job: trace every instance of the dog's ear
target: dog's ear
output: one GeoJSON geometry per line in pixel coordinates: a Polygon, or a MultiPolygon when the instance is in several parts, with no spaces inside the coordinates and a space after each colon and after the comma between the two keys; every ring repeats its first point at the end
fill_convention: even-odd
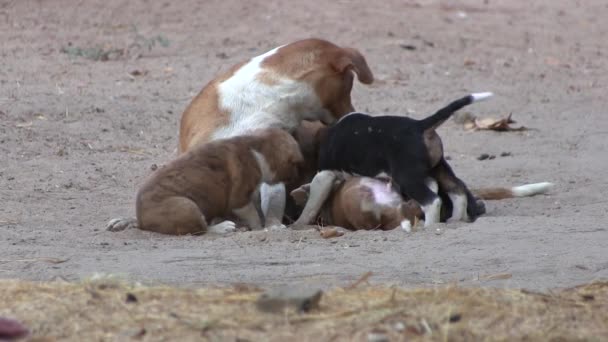
{"type": "Polygon", "coordinates": [[[304,184],[298,188],[292,191],[291,191],[290,195],[298,206],[304,206],[308,200],[309,196],[310,188],[310,184],[304,184]]]}
{"type": "Polygon", "coordinates": [[[342,73],[350,69],[352,69],[357,75],[359,81],[364,84],[370,84],[374,81],[374,77],[365,59],[361,53],[357,50],[352,48],[343,48],[338,56],[337,55],[332,64],[333,68],[340,73],[342,73]]]}

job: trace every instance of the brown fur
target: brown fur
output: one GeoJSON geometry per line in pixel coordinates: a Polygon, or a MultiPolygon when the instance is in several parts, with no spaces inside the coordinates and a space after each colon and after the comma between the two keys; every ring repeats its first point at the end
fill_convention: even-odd
{"type": "MultiPolygon", "coordinates": [[[[373,82],[373,76],[363,56],[355,49],[339,47],[329,42],[318,39],[306,39],[283,46],[274,54],[264,59],[261,65],[263,71],[255,77],[259,82],[270,85],[276,84],[278,77],[286,77],[308,83],[315,89],[323,107],[331,112],[334,117],[338,118],[354,110],[351,101],[350,92],[352,88],[353,76],[351,71],[355,72],[362,83],[368,84],[373,82]]],[[[210,141],[214,132],[228,124],[230,119],[230,112],[219,107],[218,85],[232,76],[246,61],[235,66],[215,79],[209,82],[192,101],[182,115],[180,129],[179,152],[183,153],[195,145],[210,141]]]]}
{"type": "Polygon", "coordinates": [[[217,91],[217,85],[231,77],[245,62],[234,66],[226,72],[208,83],[192,101],[182,115],[180,126],[179,153],[184,152],[196,144],[201,143],[205,143],[209,141],[214,131],[223,126],[229,123],[229,113],[219,107],[219,95],[217,91]]]}
{"type": "Polygon", "coordinates": [[[252,197],[262,181],[271,183],[292,181],[296,176],[303,159],[296,141],[287,133],[278,129],[266,129],[256,134],[220,140],[197,146],[157,171],[146,181],[137,194],[136,208],[138,224],[141,229],[168,234],[198,234],[206,232],[207,226],[212,219],[229,216],[234,209],[241,208],[252,201],[252,197]],[[270,169],[275,175],[272,179],[262,179],[262,172],[251,150],[255,150],[265,157],[270,169]]]}
{"type": "Polygon", "coordinates": [[[495,188],[491,188],[471,189],[471,191],[477,198],[485,200],[498,200],[510,198],[514,198],[515,196],[510,188],[504,188],[499,187],[495,188]]]}
{"type": "Polygon", "coordinates": [[[423,213],[419,206],[412,201],[403,202],[397,206],[383,207],[375,206],[375,210],[364,210],[361,205],[365,200],[369,203],[373,202],[373,195],[371,190],[361,183],[362,177],[354,177],[348,179],[336,189],[326,206],[330,210],[331,222],[334,225],[353,230],[363,229],[368,230],[372,229],[389,230],[399,227],[401,222],[407,219],[413,226],[417,218],[422,217],[423,213]]]}

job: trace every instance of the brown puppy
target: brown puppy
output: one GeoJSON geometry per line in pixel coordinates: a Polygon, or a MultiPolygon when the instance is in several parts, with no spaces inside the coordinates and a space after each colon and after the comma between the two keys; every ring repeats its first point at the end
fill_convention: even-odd
{"type": "MultiPolygon", "coordinates": [[[[372,229],[389,230],[399,227],[408,232],[415,226],[416,222],[424,220],[424,214],[420,206],[413,200],[404,200],[398,192],[394,190],[390,180],[365,177],[351,176],[344,174],[338,174],[326,201],[322,204],[318,219],[322,225],[334,225],[353,230],[363,229],[368,230],[372,229]]],[[[470,189],[476,198],[486,200],[495,200],[519,197],[526,197],[547,192],[552,186],[551,182],[529,184],[508,188],[492,188],[470,189]]],[[[303,206],[309,198],[310,184],[306,184],[290,192],[292,197],[298,206],[303,206]]],[[[430,186],[436,191],[436,183],[429,181],[430,186]]]]}
{"type": "MultiPolygon", "coordinates": [[[[334,225],[353,230],[363,229],[368,230],[374,229],[389,230],[399,227],[407,231],[424,215],[419,205],[414,201],[403,201],[402,196],[393,190],[390,181],[366,177],[350,177],[346,175],[340,175],[339,180],[335,181],[334,189],[323,206],[319,214],[318,223],[322,225],[334,225]]],[[[308,201],[310,186],[307,184],[291,192],[291,195],[298,206],[302,207],[308,201]]]]}
{"type": "Polygon", "coordinates": [[[290,181],[296,177],[298,168],[304,160],[296,142],[291,135],[281,129],[266,129],[255,132],[250,135],[224,139],[195,147],[157,171],[146,181],[137,194],[136,207],[137,222],[140,229],[167,234],[199,234],[211,231],[220,233],[232,231],[236,226],[229,220],[208,227],[211,220],[234,215],[241,219],[252,229],[258,229],[263,226],[253,201],[260,184],[264,182],[271,184],[290,181]]]}

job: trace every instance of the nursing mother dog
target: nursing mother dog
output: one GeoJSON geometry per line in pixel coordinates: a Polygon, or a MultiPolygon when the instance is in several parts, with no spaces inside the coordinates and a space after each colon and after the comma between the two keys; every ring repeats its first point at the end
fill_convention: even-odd
{"type": "MultiPolygon", "coordinates": [[[[233,67],[209,82],[193,100],[182,115],[180,127],[179,152],[184,153],[198,145],[221,139],[246,135],[258,129],[278,128],[291,132],[304,120],[318,120],[329,125],[346,114],[354,111],[350,96],[355,75],[361,83],[369,84],[373,83],[373,75],[361,53],[355,49],[341,47],[322,39],[305,39],[281,46],[233,67]]],[[[286,192],[283,184],[271,187],[264,183],[260,190],[262,210],[266,226],[281,226],[285,204],[286,192]]],[[[134,224],[133,220],[115,219],[108,224],[108,230],[121,230],[134,224]]]]}

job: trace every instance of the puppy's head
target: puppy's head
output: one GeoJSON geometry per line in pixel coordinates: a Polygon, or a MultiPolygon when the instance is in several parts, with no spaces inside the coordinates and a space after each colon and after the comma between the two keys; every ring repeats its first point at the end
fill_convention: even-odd
{"type": "Polygon", "coordinates": [[[289,133],[283,130],[273,128],[264,131],[262,135],[264,143],[262,144],[261,151],[265,158],[274,176],[272,182],[280,182],[287,183],[292,182],[298,178],[299,170],[304,163],[304,158],[297,142],[289,133]]]}

